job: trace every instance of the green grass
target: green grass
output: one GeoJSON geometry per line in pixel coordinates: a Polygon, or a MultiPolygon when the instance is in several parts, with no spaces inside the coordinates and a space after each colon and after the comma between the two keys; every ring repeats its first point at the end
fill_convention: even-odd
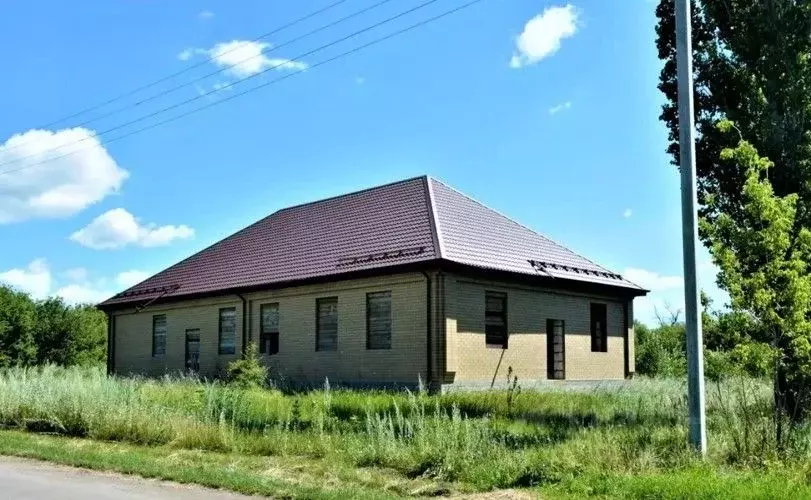
{"type": "Polygon", "coordinates": [[[730,380],[708,391],[708,421],[711,453],[706,461],[699,460],[687,445],[685,390],[683,383],[671,380],[640,380],[628,387],[584,390],[492,391],[436,395],[375,391],[321,390],[289,394],[271,390],[241,390],[191,379],[140,380],[105,377],[99,370],[70,370],[48,367],[37,370],[12,369],[0,373],[0,425],[10,430],[0,433],[0,453],[28,456],[70,464],[203,484],[246,492],[310,498],[482,492],[511,488],[557,497],[650,498],[724,498],[732,492],[742,498],[811,497],[808,434],[798,431],[787,454],[778,456],[773,438],[768,383],[750,380],[730,380]]]}

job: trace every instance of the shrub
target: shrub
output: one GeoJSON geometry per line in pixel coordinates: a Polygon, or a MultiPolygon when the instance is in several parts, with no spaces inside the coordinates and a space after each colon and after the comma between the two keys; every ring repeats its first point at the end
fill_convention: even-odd
{"type": "Polygon", "coordinates": [[[243,358],[232,362],[227,367],[229,383],[241,388],[252,388],[263,387],[267,384],[268,371],[260,359],[257,345],[253,342],[248,345],[243,358]]]}

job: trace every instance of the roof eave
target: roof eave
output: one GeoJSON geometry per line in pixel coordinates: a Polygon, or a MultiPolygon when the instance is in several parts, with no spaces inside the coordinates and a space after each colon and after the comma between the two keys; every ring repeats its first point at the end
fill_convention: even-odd
{"type": "MultiPolygon", "coordinates": [[[[368,269],[361,269],[331,274],[320,275],[306,278],[269,283],[216,289],[201,292],[184,294],[173,294],[165,296],[153,301],[152,304],[163,304],[180,301],[229,295],[240,294],[314,284],[327,283],[352,279],[357,279],[392,274],[396,274],[419,271],[438,267],[440,259],[436,258],[428,258],[428,259],[368,269]]],[[[110,303],[111,298],[95,306],[106,313],[136,307],[139,303],[154,299],[148,298],[141,301],[137,300],[110,303]]]]}

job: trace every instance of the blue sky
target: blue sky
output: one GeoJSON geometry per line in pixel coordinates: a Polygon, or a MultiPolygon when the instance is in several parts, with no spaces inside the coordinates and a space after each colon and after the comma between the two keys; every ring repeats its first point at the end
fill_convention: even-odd
{"type": "MultiPolygon", "coordinates": [[[[265,1],[149,1],[65,2],[33,0],[0,4],[0,43],[7,48],[0,88],[0,173],[0,199],[0,279],[39,296],[59,294],[70,300],[98,300],[214,242],[278,208],[413,176],[428,173],[602,264],[654,290],[650,298],[637,302],[637,318],[652,322],[654,305],[681,308],[681,243],[678,175],[665,153],[666,131],[658,119],[662,97],[656,88],[659,67],[654,44],[655,2],[640,0],[581,0],[571,4],[533,0],[488,0],[410,32],[328,64],[313,67],[323,60],[400,28],[463,4],[465,0],[441,0],[346,42],[298,59],[299,55],[418,5],[424,0],[393,0],[358,17],[291,44],[286,41],[371,5],[376,0],[348,0],[318,16],[253,44],[246,42],[330,3],[265,1]],[[176,121],[117,141],[116,136],[204,104],[212,104],[247,88],[291,74],[290,78],[176,121]],[[200,62],[200,67],[107,107],[41,129],[49,123],[200,62]],[[187,106],[108,133],[102,132],[170,105],[211,92],[187,106]],[[186,82],[188,86],[135,107],[138,100],[186,82]],[[195,82],[196,78],[220,70],[220,74],[195,82]]],[[[703,286],[718,297],[711,266],[704,251],[699,264],[703,286]]]]}

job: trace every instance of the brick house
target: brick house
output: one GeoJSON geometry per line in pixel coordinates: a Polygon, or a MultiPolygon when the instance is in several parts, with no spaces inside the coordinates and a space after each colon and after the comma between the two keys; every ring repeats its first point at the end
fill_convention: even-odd
{"type": "Polygon", "coordinates": [[[509,368],[525,383],[550,379],[583,380],[624,379],[634,373],[633,299],[647,291],[432,178],[423,176],[332,198],[283,209],[243,229],[98,305],[109,315],[108,371],[116,373],[152,375],[189,370],[215,377],[252,342],[256,342],[273,375],[295,383],[321,384],[326,376],[334,383],[414,386],[420,379],[434,387],[450,384],[488,384],[504,381],[509,368]]]}

